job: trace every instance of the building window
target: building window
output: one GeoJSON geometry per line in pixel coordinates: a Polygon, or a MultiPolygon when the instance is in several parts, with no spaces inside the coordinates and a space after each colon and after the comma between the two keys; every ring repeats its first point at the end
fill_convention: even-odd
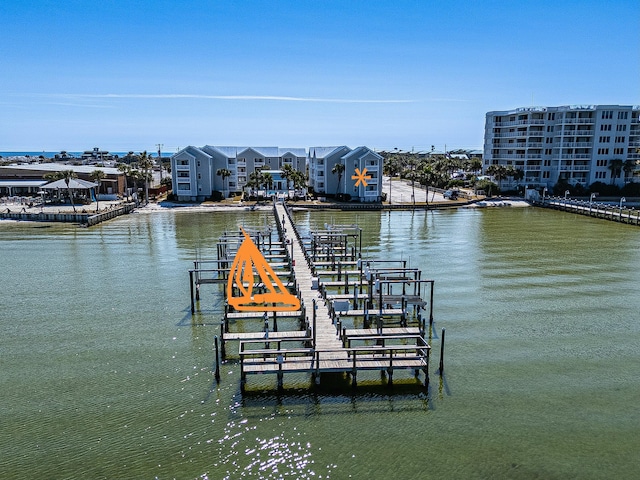
{"type": "Polygon", "coordinates": [[[602,111],[602,119],[612,119],[613,117],[613,111],[602,111]]]}
{"type": "Polygon", "coordinates": [[[179,192],[180,190],[184,191],[186,190],[190,190],[190,184],[188,183],[178,183],[178,188],[179,192]]]}
{"type": "Polygon", "coordinates": [[[599,138],[599,142],[602,143],[609,143],[610,141],[610,137],[608,136],[600,136],[599,138]]]}
{"type": "Polygon", "coordinates": [[[179,177],[177,178],[188,178],[189,176],[189,172],[187,171],[179,171],[177,176],[179,177]]]}
{"type": "Polygon", "coordinates": [[[605,179],[606,177],[606,172],[602,171],[604,172],[597,171],[599,172],[595,172],[595,178],[598,179],[605,179]]]}
{"type": "Polygon", "coordinates": [[[551,155],[552,153],[552,149],[548,148],[546,149],[545,150],[545,155],[551,155]]]}
{"type": "Polygon", "coordinates": [[[199,172],[197,176],[198,180],[202,179],[201,178],[201,174],[199,172]]]}
{"type": "Polygon", "coordinates": [[[602,124],[600,130],[603,131],[610,131],[612,130],[611,125],[612,124],[602,124]]]}
{"type": "Polygon", "coordinates": [[[548,113],[548,120],[552,121],[555,120],[555,113],[548,113]]]}
{"type": "Polygon", "coordinates": [[[616,136],[615,139],[615,143],[625,143],[625,137],[623,136],[616,136]]]}
{"type": "Polygon", "coordinates": [[[597,150],[598,155],[608,155],[609,153],[609,149],[607,148],[598,148],[598,152],[597,150]]]}
{"type": "Polygon", "coordinates": [[[598,159],[596,162],[596,166],[607,166],[608,160],[604,159],[598,159]]]}
{"type": "Polygon", "coordinates": [[[622,131],[626,131],[627,127],[627,125],[617,125],[616,127],[616,131],[620,132],[622,131]]]}
{"type": "Polygon", "coordinates": [[[624,153],[624,148],[614,148],[613,153],[614,151],[614,155],[623,155],[624,153]]]}
{"type": "Polygon", "coordinates": [[[550,178],[550,172],[548,171],[543,171],[545,172],[541,172],[543,173],[542,178],[546,179],[550,178]]]}
{"type": "Polygon", "coordinates": [[[200,167],[201,166],[201,162],[199,161],[197,161],[197,166],[200,167]]]}
{"type": "Polygon", "coordinates": [[[622,112],[618,112],[618,119],[622,119],[626,120],[628,117],[628,112],[626,111],[622,112]]]}

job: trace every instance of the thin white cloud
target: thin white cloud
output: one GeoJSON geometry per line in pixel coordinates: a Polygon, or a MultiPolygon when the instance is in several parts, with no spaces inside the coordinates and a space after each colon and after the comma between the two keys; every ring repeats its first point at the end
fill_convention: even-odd
{"type": "Polygon", "coordinates": [[[249,101],[266,101],[299,102],[334,103],[414,103],[416,100],[406,99],[357,99],[335,98],[302,97],[286,96],[254,95],[215,95],[193,94],[51,94],[50,96],[69,99],[85,99],[89,98],[94,99],[191,99],[214,100],[249,101]]]}

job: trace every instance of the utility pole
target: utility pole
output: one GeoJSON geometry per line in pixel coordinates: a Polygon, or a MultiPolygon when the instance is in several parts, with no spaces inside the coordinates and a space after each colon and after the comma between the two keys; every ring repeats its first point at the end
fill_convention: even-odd
{"type": "Polygon", "coordinates": [[[162,173],[163,168],[161,150],[164,144],[156,144],[156,145],[158,149],[158,156],[160,164],[160,179],[162,182],[163,176],[163,171],[162,173]]]}

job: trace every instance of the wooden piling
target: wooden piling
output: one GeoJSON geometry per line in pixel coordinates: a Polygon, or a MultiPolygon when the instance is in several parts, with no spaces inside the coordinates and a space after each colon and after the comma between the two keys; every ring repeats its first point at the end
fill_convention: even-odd
{"type": "Polygon", "coordinates": [[[216,382],[220,383],[220,366],[219,368],[220,358],[218,344],[218,337],[216,336],[214,337],[215,351],[216,361],[215,372],[215,376],[216,382]]]}
{"type": "Polygon", "coordinates": [[[441,340],[440,359],[439,368],[440,376],[444,375],[443,374],[444,368],[444,360],[443,362],[444,356],[445,332],[445,328],[442,328],[441,336],[441,340]]]}
{"type": "Polygon", "coordinates": [[[195,311],[194,297],[194,293],[193,270],[189,270],[190,284],[190,298],[191,310],[191,314],[194,315],[195,311]]]}

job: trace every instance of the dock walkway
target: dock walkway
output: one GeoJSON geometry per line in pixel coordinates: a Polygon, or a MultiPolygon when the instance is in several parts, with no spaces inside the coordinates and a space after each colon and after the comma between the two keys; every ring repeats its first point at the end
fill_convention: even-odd
{"type": "MultiPolygon", "coordinates": [[[[303,309],[313,320],[305,322],[310,326],[311,336],[303,337],[304,333],[281,332],[277,337],[266,338],[259,334],[228,335],[229,339],[236,339],[240,341],[239,349],[241,368],[241,389],[245,387],[247,374],[276,373],[278,378],[278,387],[282,388],[284,373],[299,372],[310,372],[316,383],[320,383],[320,374],[328,372],[341,372],[351,374],[352,386],[356,385],[357,372],[363,370],[376,370],[386,372],[391,385],[394,369],[411,369],[417,377],[420,370],[425,374],[425,387],[429,382],[428,368],[430,347],[416,328],[387,330],[372,329],[362,330],[342,329],[334,323],[331,310],[331,300],[324,298],[317,279],[314,275],[315,266],[305,252],[303,243],[284,204],[275,204],[274,213],[281,240],[289,251],[291,265],[303,309]],[[303,340],[306,346],[282,348],[281,342],[303,340]],[[352,341],[360,344],[352,347],[352,341]]],[[[350,315],[365,315],[365,311],[353,310],[350,315]]],[[[398,309],[383,312],[400,314],[398,309]]]]}

